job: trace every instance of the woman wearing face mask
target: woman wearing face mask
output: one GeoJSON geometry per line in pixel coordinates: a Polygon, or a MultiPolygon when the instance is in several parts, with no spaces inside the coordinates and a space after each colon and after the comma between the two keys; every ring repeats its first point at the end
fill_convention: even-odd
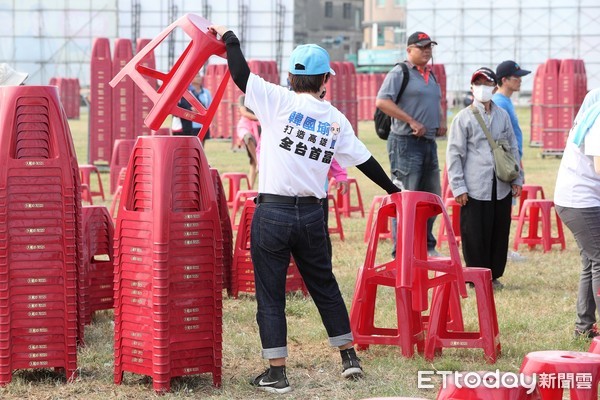
{"type": "Polygon", "coordinates": [[[515,159],[519,162],[518,146],[512,127],[508,113],[490,101],[496,89],[497,80],[494,72],[487,68],[479,68],[471,77],[471,88],[474,98],[473,104],[460,111],[453,120],[450,130],[447,149],[447,162],[449,183],[456,201],[461,205],[460,219],[461,237],[463,254],[467,267],[486,267],[491,269],[494,289],[499,289],[504,286],[498,279],[503,275],[506,263],[511,219],[511,197],[520,196],[523,180],[522,170],[517,179],[509,183],[501,181],[496,177],[492,149],[476,114],[480,115],[483,123],[495,141],[509,148],[515,159]]]}

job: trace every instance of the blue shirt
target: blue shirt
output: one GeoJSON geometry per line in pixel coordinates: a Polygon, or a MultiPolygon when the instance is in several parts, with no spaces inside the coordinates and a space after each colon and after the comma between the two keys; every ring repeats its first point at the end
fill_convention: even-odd
{"type": "Polygon", "coordinates": [[[515,110],[510,98],[500,93],[495,93],[492,98],[492,101],[497,105],[505,110],[509,115],[512,127],[517,141],[520,158],[522,158],[523,154],[523,135],[520,127],[518,121],[515,110]]]}

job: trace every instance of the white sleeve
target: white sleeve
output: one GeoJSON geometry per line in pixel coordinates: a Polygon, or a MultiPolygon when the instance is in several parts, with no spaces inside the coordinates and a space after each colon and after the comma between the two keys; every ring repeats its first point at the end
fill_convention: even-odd
{"type": "Polygon", "coordinates": [[[585,147],[585,152],[584,150],[585,155],[590,156],[600,156],[600,118],[598,118],[587,133],[584,139],[585,147]]]}

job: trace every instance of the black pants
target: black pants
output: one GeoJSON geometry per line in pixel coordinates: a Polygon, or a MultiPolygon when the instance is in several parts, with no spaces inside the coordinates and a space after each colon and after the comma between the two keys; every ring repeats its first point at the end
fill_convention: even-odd
{"type": "Polygon", "coordinates": [[[503,276],[506,264],[510,230],[512,197],[510,194],[503,199],[496,201],[495,184],[491,201],[481,201],[469,197],[466,205],[460,208],[460,226],[463,256],[467,267],[485,267],[491,269],[493,280],[503,276]]]}

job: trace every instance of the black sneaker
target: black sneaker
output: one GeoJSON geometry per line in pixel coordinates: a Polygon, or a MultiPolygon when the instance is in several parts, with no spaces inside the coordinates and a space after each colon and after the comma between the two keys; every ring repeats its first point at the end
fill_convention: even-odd
{"type": "Polygon", "coordinates": [[[345,378],[350,379],[356,380],[362,378],[364,374],[363,370],[360,364],[360,360],[357,356],[354,347],[348,349],[339,351],[342,357],[342,364],[343,370],[341,375],[345,378]]]}
{"type": "Polygon", "coordinates": [[[504,284],[503,284],[497,279],[493,279],[492,281],[492,285],[494,290],[500,290],[504,288],[504,284]]]}
{"type": "Polygon", "coordinates": [[[292,389],[287,378],[285,371],[285,367],[275,367],[266,369],[263,373],[256,377],[251,383],[254,386],[262,390],[272,393],[282,394],[290,392],[292,389]]]}

